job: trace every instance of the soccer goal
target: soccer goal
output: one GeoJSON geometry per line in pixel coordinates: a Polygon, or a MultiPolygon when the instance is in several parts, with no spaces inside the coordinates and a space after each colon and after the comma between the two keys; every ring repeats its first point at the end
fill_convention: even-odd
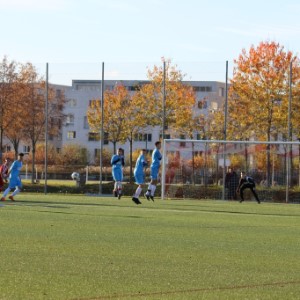
{"type": "MultiPolygon", "coordinates": [[[[193,140],[171,139],[165,139],[163,142],[162,177],[162,188],[161,193],[162,199],[179,199],[181,198],[231,200],[236,201],[240,200],[240,194],[235,192],[237,190],[242,171],[254,179],[256,186],[255,188],[259,197],[263,201],[300,203],[300,142],[290,142],[276,141],[272,142],[250,141],[193,140]]],[[[254,199],[251,190],[245,190],[244,197],[246,202],[254,199]]]]}

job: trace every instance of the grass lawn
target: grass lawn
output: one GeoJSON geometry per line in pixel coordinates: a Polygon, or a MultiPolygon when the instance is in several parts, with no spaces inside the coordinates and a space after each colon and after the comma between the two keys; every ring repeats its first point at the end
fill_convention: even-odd
{"type": "Polygon", "coordinates": [[[120,200],[110,197],[92,197],[80,195],[32,194],[22,193],[17,196],[15,203],[8,201],[0,203],[1,248],[0,255],[0,299],[79,299],[83,300],[100,299],[235,299],[299,299],[300,291],[300,206],[291,204],[277,204],[248,202],[242,203],[218,201],[178,200],[157,200],[153,203],[142,199],[143,205],[136,206],[128,196],[120,200]]]}

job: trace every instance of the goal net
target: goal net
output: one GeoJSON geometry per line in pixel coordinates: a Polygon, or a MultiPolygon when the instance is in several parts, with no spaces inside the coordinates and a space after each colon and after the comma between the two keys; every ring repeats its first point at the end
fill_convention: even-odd
{"type": "MultiPolygon", "coordinates": [[[[193,199],[214,199],[240,201],[240,194],[236,192],[241,176],[242,171],[253,178],[256,185],[255,189],[261,201],[300,203],[300,142],[285,142],[237,141],[199,140],[166,139],[163,141],[162,178],[161,182],[162,186],[161,195],[163,199],[169,198],[174,199],[186,198],[193,199]]],[[[249,201],[255,199],[250,189],[245,189],[244,194],[245,201],[249,201]]]]}

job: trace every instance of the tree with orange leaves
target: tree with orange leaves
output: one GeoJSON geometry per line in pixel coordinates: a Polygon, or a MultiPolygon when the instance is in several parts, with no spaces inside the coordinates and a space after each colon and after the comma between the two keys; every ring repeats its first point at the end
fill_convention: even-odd
{"type": "MultiPolygon", "coordinates": [[[[10,130],[7,134],[7,136],[13,143],[17,143],[18,139],[20,139],[20,134],[22,134],[22,141],[29,141],[31,145],[32,163],[32,175],[35,170],[35,154],[37,143],[45,139],[45,126],[47,118],[49,121],[52,119],[62,120],[64,116],[63,113],[63,107],[65,102],[64,93],[59,93],[52,87],[49,88],[48,99],[49,103],[48,114],[45,116],[45,82],[42,76],[39,75],[35,67],[30,63],[25,63],[20,66],[17,85],[18,89],[18,97],[15,99],[14,106],[15,111],[10,115],[10,130]]],[[[49,131],[53,134],[57,134],[59,130],[59,123],[52,123],[49,131]]],[[[32,183],[34,179],[32,176],[32,183]]],[[[17,148],[14,150],[17,152],[17,148]]]]}
{"type": "Polygon", "coordinates": [[[6,134],[7,129],[8,129],[10,124],[9,119],[11,112],[11,108],[15,106],[13,104],[17,94],[16,84],[17,80],[17,70],[18,64],[14,61],[9,61],[5,55],[0,64],[0,164],[2,160],[3,142],[3,138],[6,134]]]}
{"type": "MultiPolygon", "coordinates": [[[[135,134],[139,133],[143,128],[147,126],[143,117],[145,112],[145,106],[138,103],[136,95],[131,95],[125,86],[121,85],[116,85],[113,90],[107,90],[104,94],[104,105],[103,109],[104,115],[103,125],[104,131],[108,133],[108,140],[113,143],[115,154],[117,146],[117,142],[124,143],[127,139],[130,144],[130,180],[132,177],[132,145],[135,134]]],[[[88,121],[91,128],[96,132],[100,131],[102,119],[101,112],[101,101],[96,99],[92,103],[87,112],[88,121]]]]}
{"type": "MultiPolygon", "coordinates": [[[[123,143],[126,141],[126,136],[124,131],[127,115],[126,110],[130,102],[130,95],[127,89],[122,85],[116,85],[113,90],[106,90],[104,93],[104,115],[103,126],[104,132],[108,133],[108,140],[113,143],[114,149],[114,153],[116,152],[117,144],[118,142],[123,143]]],[[[88,108],[87,115],[88,121],[91,129],[96,132],[100,131],[102,121],[101,108],[101,102],[98,98],[91,102],[91,106],[88,108]]]]}
{"type": "MultiPolygon", "coordinates": [[[[292,73],[293,99],[299,98],[300,94],[300,68],[299,59],[290,51],[285,51],[283,47],[274,42],[262,42],[256,47],[252,46],[249,51],[243,50],[239,57],[235,62],[234,72],[229,93],[228,112],[228,137],[235,139],[248,139],[252,137],[259,140],[271,141],[277,135],[288,136],[288,117],[289,83],[290,65],[292,62],[292,73]]],[[[298,123],[300,110],[299,101],[292,101],[293,114],[291,120],[294,132],[299,132],[300,124],[298,123]]],[[[267,149],[267,172],[266,176],[269,183],[270,175],[270,149],[267,149]]]]}
{"type": "Polygon", "coordinates": [[[164,70],[163,66],[154,66],[153,69],[148,69],[147,76],[150,82],[147,84],[143,85],[137,93],[137,101],[138,105],[147,107],[144,117],[148,125],[159,126],[162,128],[163,120],[165,120],[165,125],[167,125],[169,132],[173,132],[177,137],[181,134],[185,134],[191,138],[194,130],[195,130],[196,118],[193,114],[193,109],[196,103],[196,97],[192,87],[182,83],[185,75],[182,71],[178,70],[177,65],[173,65],[170,59],[166,60],[162,57],[162,61],[165,62],[165,104],[164,101],[164,91],[163,86],[164,82],[164,70]]]}

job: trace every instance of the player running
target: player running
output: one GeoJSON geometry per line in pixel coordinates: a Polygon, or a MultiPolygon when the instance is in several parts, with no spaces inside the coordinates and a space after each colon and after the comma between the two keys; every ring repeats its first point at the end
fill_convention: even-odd
{"type": "Polygon", "coordinates": [[[14,161],[8,171],[9,177],[9,184],[6,190],[5,190],[1,199],[1,201],[5,201],[5,197],[7,196],[11,189],[15,188],[14,192],[8,197],[11,201],[15,201],[14,196],[20,192],[22,187],[22,183],[20,177],[20,170],[22,169],[23,163],[23,159],[24,155],[23,153],[19,153],[18,155],[18,159],[14,161]]]}

